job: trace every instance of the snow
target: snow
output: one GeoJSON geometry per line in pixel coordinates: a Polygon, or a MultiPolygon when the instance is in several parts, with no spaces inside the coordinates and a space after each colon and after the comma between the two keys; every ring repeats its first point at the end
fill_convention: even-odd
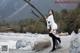
{"type": "MultiPolygon", "coordinates": [[[[27,40],[27,43],[31,42],[29,43],[33,44],[31,43],[35,44],[34,43],[37,39],[45,37],[46,36],[42,36],[42,34],[39,34],[35,33],[37,34],[27,33],[14,33],[11,32],[7,33],[0,33],[0,42],[7,42],[9,44],[9,48],[12,49],[16,49],[16,42],[19,40],[27,40]]],[[[44,35],[45,35],[45,34],[44,33],[44,35]]]]}
{"type": "MultiPolygon", "coordinates": [[[[8,43],[9,46],[9,49],[10,49],[10,53],[12,53],[11,51],[18,51],[19,52],[21,51],[21,52],[24,51],[24,52],[27,51],[28,53],[36,53],[34,51],[32,51],[32,47],[34,45],[34,43],[36,43],[37,41],[39,42],[38,40],[42,39],[41,40],[47,40],[51,38],[48,36],[48,34],[38,34],[38,33],[32,34],[32,33],[13,33],[13,32],[8,32],[8,33],[0,33],[0,44],[1,44],[1,42],[5,42],[5,43],[8,43]],[[27,46],[25,48],[20,48],[20,50],[19,51],[16,49],[16,43],[18,40],[26,40],[26,41],[28,43],[27,46]],[[13,49],[11,50],[11,49],[13,49]],[[24,51],[24,50],[26,50],[24,51]]],[[[76,34],[74,34],[74,32],[71,35],[68,35],[68,36],[60,36],[62,43],[61,43],[62,48],[61,49],[58,49],[56,51],[54,51],[54,53],[68,53],[75,50],[71,48],[71,44],[73,44],[79,47],[78,49],[79,52],[80,46],[79,46],[80,44],[79,43],[77,44],[74,42],[74,43],[71,42],[76,39],[76,37],[78,37],[78,42],[80,42],[80,36],[79,35],[80,35],[80,33],[76,35],[76,34]],[[75,44],[74,43],[75,43],[75,44]]],[[[38,53],[49,53],[50,50],[51,50],[51,47],[49,47],[39,51],[38,51],[38,53]]]]}

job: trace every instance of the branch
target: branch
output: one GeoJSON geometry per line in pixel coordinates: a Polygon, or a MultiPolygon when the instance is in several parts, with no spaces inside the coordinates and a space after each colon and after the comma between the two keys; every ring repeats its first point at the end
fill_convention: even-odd
{"type": "Polygon", "coordinates": [[[37,17],[39,17],[39,15],[37,15],[32,9],[32,13],[37,17]]]}
{"type": "Polygon", "coordinates": [[[33,8],[44,18],[44,15],[32,4],[28,1],[27,0],[23,0],[27,3],[33,8]]]}
{"type": "Polygon", "coordinates": [[[31,2],[30,4],[30,0],[23,0],[27,3],[33,8],[42,16],[44,24],[45,23],[46,24],[45,16],[35,7],[31,2]]]}

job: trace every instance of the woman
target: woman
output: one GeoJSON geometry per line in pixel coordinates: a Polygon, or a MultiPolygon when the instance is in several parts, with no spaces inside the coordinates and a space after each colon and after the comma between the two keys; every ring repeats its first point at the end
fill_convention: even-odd
{"type": "Polygon", "coordinates": [[[53,18],[54,14],[54,13],[52,9],[50,9],[48,13],[49,14],[47,18],[46,16],[47,28],[49,32],[49,35],[52,39],[53,43],[53,47],[51,51],[51,52],[55,50],[56,49],[55,45],[56,47],[56,41],[58,40],[60,44],[61,42],[60,38],[55,35],[56,33],[56,29],[57,31],[58,27],[54,20],[54,16],[53,18]]]}

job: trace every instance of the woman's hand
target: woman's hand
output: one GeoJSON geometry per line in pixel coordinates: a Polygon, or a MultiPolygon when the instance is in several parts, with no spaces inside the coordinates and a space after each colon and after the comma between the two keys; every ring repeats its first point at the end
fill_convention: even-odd
{"type": "Polygon", "coordinates": [[[45,19],[47,19],[47,16],[45,16],[45,19]]]}
{"type": "Polygon", "coordinates": [[[50,30],[52,29],[48,29],[48,32],[52,31],[50,30]]]}
{"type": "Polygon", "coordinates": [[[48,32],[52,31],[51,30],[51,25],[50,28],[49,27],[48,32]]]}

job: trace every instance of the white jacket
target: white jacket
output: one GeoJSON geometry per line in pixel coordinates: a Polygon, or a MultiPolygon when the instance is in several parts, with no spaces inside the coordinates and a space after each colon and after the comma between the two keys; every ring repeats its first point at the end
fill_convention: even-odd
{"type": "Polygon", "coordinates": [[[46,18],[47,24],[47,29],[50,29],[51,26],[51,31],[49,32],[54,33],[55,32],[56,34],[56,31],[58,28],[57,24],[55,23],[53,15],[49,15],[51,16],[48,16],[47,20],[46,18]]]}

